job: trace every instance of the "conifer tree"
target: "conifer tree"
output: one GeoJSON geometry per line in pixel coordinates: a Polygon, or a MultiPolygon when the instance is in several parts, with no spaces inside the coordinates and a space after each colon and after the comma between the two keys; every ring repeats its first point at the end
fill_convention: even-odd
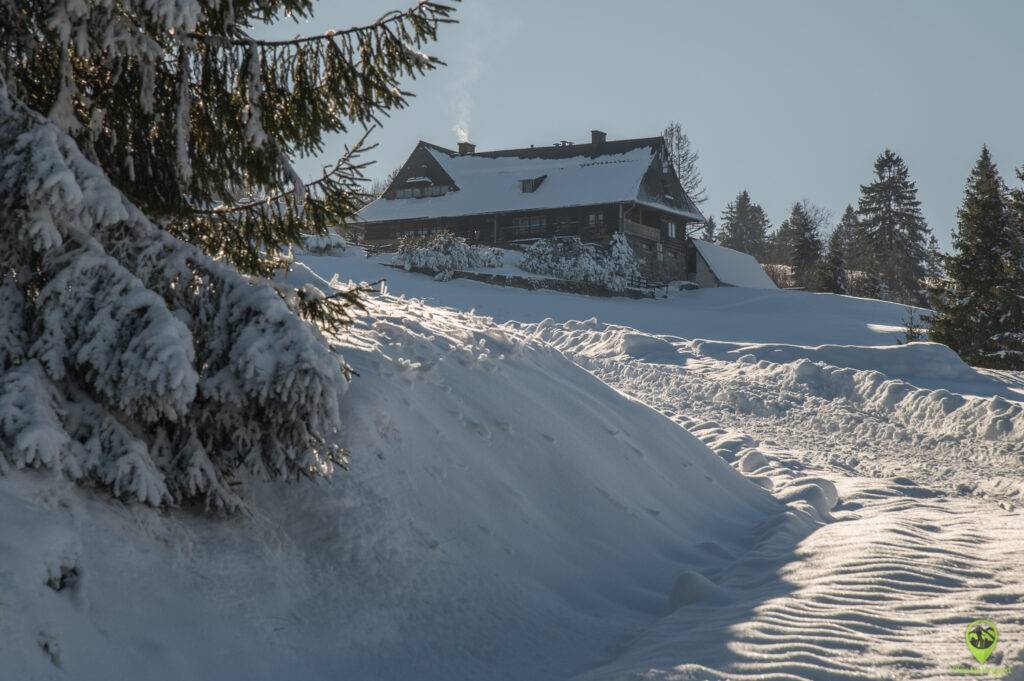
{"type": "Polygon", "coordinates": [[[713,216],[709,216],[703,225],[700,238],[705,241],[711,243],[715,243],[717,238],[717,225],[713,216]]]}
{"type": "Polygon", "coordinates": [[[810,290],[816,290],[820,282],[820,271],[823,246],[815,218],[803,202],[793,204],[790,216],[780,228],[791,250],[789,262],[792,268],[792,278],[794,285],[810,290]]]}
{"type": "Polygon", "coordinates": [[[1005,185],[987,148],[983,148],[968,180],[953,239],[954,254],[946,258],[946,276],[935,284],[931,291],[934,313],[929,317],[931,339],[948,345],[970,364],[986,367],[1024,369],[1024,250],[1019,223],[1005,185]]]}
{"type": "Polygon", "coordinates": [[[56,3],[45,0],[0,0],[0,474],[12,467],[46,467],[117,496],[155,505],[197,503],[232,511],[242,504],[237,483],[248,477],[301,479],[325,474],[346,463],[340,407],[348,370],[321,332],[295,315],[304,315],[332,331],[347,322],[355,291],[296,290],[240,275],[232,264],[251,272],[267,272],[278,263],[277,253],[305,233],[323,233],[349,216],[359,194],[362,142],[355,144],[319,179],[304,185],[290,164],[295,155],[321,151],[325,133],[363,127],[407,101],[398,79],[433,68],[438,62],[418,51],[448,18],[451,8],[426,1],[367,26],[286,41],[260,41],[249,36],[249,28],[283,15],[310,16],[312,0],[114,0],[56,3]]]}
{"type": "Polygon", "coordinates": [[[833,232],[829,239],[827,250],[823,264],[822,286],[825,291],[844,295],[849,293],[849,281],[846,266],[848,247],[848,233],[841,222],[833,232]]]}
{"type": "Polygon", "coordinates": [[[930,231],[921,212],[916,186],[903,159],[887,148],[877,159],[874,166],[875,180],[870,184],[862,185],[858,211],[859,222],[855,248],[858,253],[857,266],[879,277],[887,293],[892,299],[909,304],[918,304],[924,301],[923,281],[927,272],[927,241],[930,231]]]}
{"type": "Polygon", "coordinates": [[[927,249],[927,258],[926,273],[928,280],[932,282],[943,277],[945,272],[944,256],[934,235],[929,238],[927,249]]]}
{"type": "Polygon", "coordinates": [[[707,198],[702,176],[698,168],[699,154],[693,147],[688,135],[684,133],[678,122],[672,122],[662,131],[671,164],[684,190],[693,203],[698,206],[704,203],[707,198]]]}
{"type": "Polygon", "coordinates": [[[110,0],[94,3],[55,3],[50,0],[0,0],[0,70],[11,95],[33,110],[48,115],[137,207],[176,235],[248,272],[267,272],[280,264],[275,256],[306,233],[323,235],[352,215],[363,192],[361,155],[369,148],[365,135],[313,181],[303,183],[292,164],[296,156],[325,152],[326,134],[367,129],[389,111],[406,106],[410,94],[400,87],[400,79],[433,69],[440,63],[420,50],[436,37],[439,24],[450,21],[451,7],[423,1],[408,10],[391,12],[372,24],[284,40],[258,40],[251,33],[261,23],[287,17],[301,19],[312,16],[314,0],[154,0],[110,0]]]}
{"type": "Polygon", "coordinates": [[[723,221],[718,242],[723,246],[748,253],[760,260],[764,259],[766,253],[767,239],[770,223],[763,208],[752,201],[748,192],[744,190],[739,193],[734,201],[729,203],[723,213],[723,221]]]}
{"type": "Polygon", "coordinates": [[[857,238],[859,235],[859,222],[856,211],[852,206],[848,204],[845,209],[833,233],[840,240],[844,247],[844,256],[848,267],[853,268],[856,264],[857,255],[856,251],[857,245],[857,238]]]}

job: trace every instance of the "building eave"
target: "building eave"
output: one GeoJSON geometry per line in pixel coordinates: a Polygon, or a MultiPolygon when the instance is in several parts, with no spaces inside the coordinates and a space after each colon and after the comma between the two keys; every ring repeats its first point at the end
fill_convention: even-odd
{"type": "Polygon", "coordinates": [[[695,213],[663,204],[649,201],[637,200],[633,202],[642,206],[675,214],[685,218],[693,222],[703,222],[707,219],[700,213],[695,213]]]}

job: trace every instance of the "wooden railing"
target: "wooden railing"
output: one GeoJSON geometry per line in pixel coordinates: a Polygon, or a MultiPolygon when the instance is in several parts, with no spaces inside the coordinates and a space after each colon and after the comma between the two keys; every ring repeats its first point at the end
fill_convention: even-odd
{"type": "Polygon", "coordinates": [[[623,221],[625,233],[654,241],[661,241],[661,229],[645,225],[626,219],[623,221]]]}

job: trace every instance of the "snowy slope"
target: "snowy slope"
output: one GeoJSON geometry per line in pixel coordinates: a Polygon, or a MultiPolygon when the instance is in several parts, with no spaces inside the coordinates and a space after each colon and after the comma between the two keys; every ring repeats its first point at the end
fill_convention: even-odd
{"type": "MultiPolygon", "coordinates": [[[[481,312],[499,321],[538,322],[548,317],[558,320],[580,320],[595,317],[602,321],[675,336],[750,343],[891,345],[901,337],[906,310],[903,306],[866,299],[796,291],[721,288],[682,292],[672,290],[670,299],[648,300],[612,299],[543,291],[528,292],[465,280],[438,282],[422,275],[384,266],[393,257],[387,254],[367,259],[359,248],[351,248],[341,257],[304,256],[301,260],[327,279],[338,273],[342,280],[373,282],[386,277],[390,292],[421,298],[432,303],[481,312]]],[[[515,265],[511,257],[505,265],[515,265]]]]}
{"type": "Polygon", "coordinates": [[[163,517],[145,508],[111,504],[44,474],[16,473],[0,479],[0,614],[0,655],[8,678],[143,679],[439,679],[562,678],[593,666],[670,608],[672,585],[687,570],[704,569],[746,549],[753,527],[779,517],[784,506],[732,469],[691,435],[641,403],[626,399],[548,346],[473,315],[428,307],[416,301],[383,299],[346,342],[345,355],[359,373],[347,401],[352,470],[328,485],[259,485],[251,516],[218,522],[179,511],[163,517]],[[60,592],[45,584],[63,570],[70,576],[60,592]]]}
{"type": "Polygon", "coordinates": [[[699,437],[724,458],[785,500],[819,500],[829,486],[805,487],[818,476],[834,481],[838,504],[823,500],[833,521],[807,533],[774,532],[747,555],[710,574],[720,601],[682,607],[651,626],[613,660],[578,677],[589,681],[639,678],[664,680],[749,679],[953,679],[953,665],[976,665],[963,644],[964,626],[979,616],[998,622],[1002,643],[989,662],[1013,679],[1024,678],[1024,564],[1020,559],[1024,529],[1024,402],[965,398],[946,390],[921,390],[878,373],[826,365],[886,352],[900,356],[899,367],[934,361],[937,352],[928,344],[850,352],[850,348],[808,348],[818,361],[765,352],[779,363],[750,354],[703,354],[707,344],[592,322],[548,322],[518,327],[561,349],[608,384],[656,408],[699,437]]]}
{"type": "Polygon", "coordinates": [[[1001,626],[1000,650],[989,660],[1024,675],[1024,512],[1024,382],[1005,372],[976,373],[935,345],[893,346],[905,309],[895,305],[824,294],[726,289],[680,293],[669,300],[620,300],[508,289],[467,281],[444,282],[394,269],[351,250],[339,257],[306,256],[287,281],[321,286],[334,273],[369,282],[387,276],[392,295],[379,297],[343,344],[345,356],[359,372],[345,404],[353,471],[318,485],[253,485],[252,515],[226,520],[117,505],[47,475],[15,471],[0,484],[0,632],[1,678],[30,679],[565,679],[947,679],[949,666],[971,662],[962,641],[964,624],[975,616],[990,616],[1001,626]]]}

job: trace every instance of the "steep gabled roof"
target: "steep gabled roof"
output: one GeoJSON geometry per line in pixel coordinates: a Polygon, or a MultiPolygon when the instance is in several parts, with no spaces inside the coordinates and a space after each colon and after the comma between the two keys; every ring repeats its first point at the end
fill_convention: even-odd
{"type": "Polygon", "coordinates": [[[719,282],[732,286],[760,289],[773,289],[777,287],[754,257],[748,254],[701,240],[692,237],[692,242],[719,282]]]}
{"type": "Polygon", "coordinates": [[[379,198],[362,209],[357,217],[364,222],[450,217],[501,212],[539,210],[571,206],[640,201],[677,214],[687,219],[702,221],[703,217],[689,201],[658,200],[641,191],[643,180],[663,142],[661,137],[628,140],[606,141],[599,145],[581,144],[481,152],[461,155],[455,151],[424,142],[419,144],[453,181],[458,190],[436,197],[394,199],[379,198]],[[533,191],[522,191],[521,181],[538,178],[546,176],[533,191]]]}

